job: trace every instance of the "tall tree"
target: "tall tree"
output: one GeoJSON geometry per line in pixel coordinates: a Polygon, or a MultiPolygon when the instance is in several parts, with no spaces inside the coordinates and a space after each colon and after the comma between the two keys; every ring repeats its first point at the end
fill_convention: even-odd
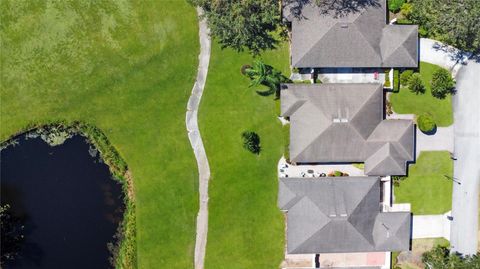
{"type": "Polygon", "coordinates": [[[480,1],[476,0],[450,0],[446,1],[430,0],[412,0],[413,8],[412,13],[408,14],[409,19],[421,26],[428,37],[434,38],[465,51],[476,52],[480,52],[480,1]]]}
{"type": "Polygon", "coordinates": [[[279,28],[281,24],[279,1],[271,0],[189,0],[192,4],[203,8],[212,36],[217,39],[223,48],[230,47],[238,51],[249,50],[252,54],[257,55],[266,50],[275,48],[279,40],[276,36],[276,32],[279,28]]]}

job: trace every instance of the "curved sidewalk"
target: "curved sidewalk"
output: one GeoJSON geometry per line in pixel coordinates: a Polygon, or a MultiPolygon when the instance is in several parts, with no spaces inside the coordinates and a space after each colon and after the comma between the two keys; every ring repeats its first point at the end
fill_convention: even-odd
{"type": "Polygon", "coordinates": [[[187,104],[186,120],[186,124],[188,135],[197,163],[199,174],[199,211],[197,216],[196,229],[196,235],[194,259],[195,269],[204,269],[204,262],[208,228],[208,184],[210,176],[210,170],[207,157],[205,151],[198,127],[198,121],[197,117],[200,102],[203,92],[207,76],[210,56],[211,42],[209,35],[209,31],[205,20],[200,20],[202,13],[201,9],[197,8],[197,12],[199,17],[199,27],[200,48],[199,63],[197,77],[187,104]]]}
{"type": "Polygon", "coordinates": [[[420,38],[420,61],[426,62],[444,67],[452,72],[455,77],[460,68],[466,64],[468,60],[468,58],[471,54],[463,52],[453,47],[444,44],[438,41],[426,38],[420,38]]]}

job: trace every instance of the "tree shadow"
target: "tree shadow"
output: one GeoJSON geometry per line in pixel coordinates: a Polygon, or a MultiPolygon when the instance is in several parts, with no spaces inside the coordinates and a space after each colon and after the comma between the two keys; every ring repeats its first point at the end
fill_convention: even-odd
{"type": "Polygon", "coordinates": [[[451,60],[463,65],[467,64],[468,59],[477,57],[477,61],[480,60],[478,56],[474,56],[471,52],[465,52],[453,47],[452,46],[437,42],[435,42],[432,48],[437,51],[441,51],[447,53],[450,59],[451,60]]]}
{"type": "Polygon", "coordinates": [[[284,0],[284,6],[289,8],[290,13],[297,19],[304,19],[306,18],[302,15],[302,11],[304,7],[310,4],[314,4],[318,6],[320,11],[320,14],[325,15],[331,15],[335,18],[343,17],[348,15],[351,13],[356,13],[370,7],[378,8],[382,6],[381,5],[379,0],[284,0]]]}

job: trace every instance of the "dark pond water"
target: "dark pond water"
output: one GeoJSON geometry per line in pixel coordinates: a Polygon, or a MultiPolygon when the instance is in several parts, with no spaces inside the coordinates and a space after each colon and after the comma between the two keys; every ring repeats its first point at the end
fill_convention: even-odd
{"type": "Polygon", "coordinates": [[[39,138],[25,140],[25,137],[20,137],[18,145],[8,147],[1,151],[1,204],[10,204],[13,213],[22,219],[25,227],[25,241],[20,252],[22,257],[8,264],[7,268],[111,268],[109,260],[110,254],[106,244],[114,241],[114,235],[123,216],[124,207],[121,185],[112,179],[107,166],[99,161],[97,157],[92,157],[89,152],[89,146],[83,137],[77,135],[58,146],[52,147],[39,138]]]}

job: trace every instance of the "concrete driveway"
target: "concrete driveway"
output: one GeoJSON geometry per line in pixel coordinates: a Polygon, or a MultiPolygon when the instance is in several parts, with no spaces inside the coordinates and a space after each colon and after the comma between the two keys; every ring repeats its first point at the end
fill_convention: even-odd
{"type": "Polygon", "coordinates": [[[451,226],[451,244],[454,251],[468,255],[477,253],[478,215],[479,213],[478,208],[480,173],[480,63],[470,60],[467,64],[460,69],[457,75],[457,92],[453,99],[455,127],[454,128],[454,155],[457,159],[454,163],[454,177],[462,184],[454,184],[453,192],[452,211],[453,220],[451,226]]]}

